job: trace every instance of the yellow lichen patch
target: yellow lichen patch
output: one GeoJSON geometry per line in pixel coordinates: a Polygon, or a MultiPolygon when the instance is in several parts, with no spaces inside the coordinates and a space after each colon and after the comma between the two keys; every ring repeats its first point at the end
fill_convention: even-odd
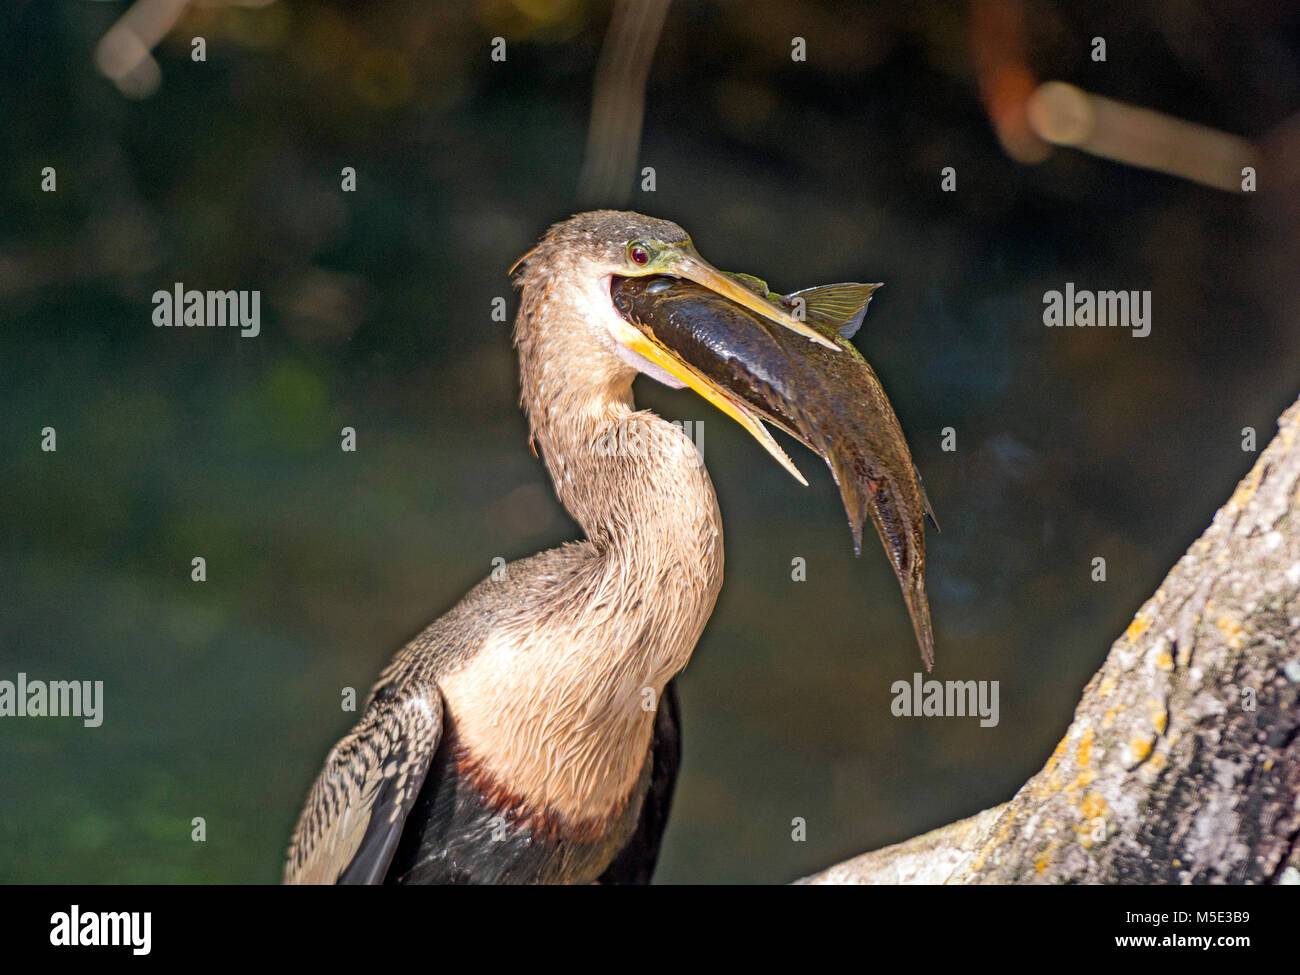
{"type": "Polygon", "coordinates": [[[1076,754],[1076,762],[1081,767],[1086,767],[1089,763],[1091,759],[1092,746],[1094,738],[1094,733],[1092,729],[1088,728],[1082,733],[1076,754]]]}
{"type": "Polygon", "coordinates": [[[1240,649],[1243,643],[1243,628],[1238,620],[1225,613],[1220,615],[1216,621],[1217,628],[1222,632],[1229,647],[1234,650],[1240,649]]]}
{"type": "Polygon", "coordinates": [[[1168,719],[1168,712],[1160,702],[1153,699],[1150,702],[1151,706],[1150,717],[1151,722],[1157,734],[1164,734],[1167,727],[1168,719]]]}
{"type": "Polygon", "coordinates": [[[1113,723],[1117,714],[1117,708],[1111,707],[1104,713],[1102,721],[1104,726],[1108,726],[1113,723]]]}
{"type": "Polygon", "coordinates": [[[1096,772],[1092,769],[1083,769],[1076,777],[1074,781],[1069,788],[1069,791],[1079,791],[1084,789],[1094,781],[1096,777],[1096,772]]]}
{"type": "MultiPolygon", "coordinates": [[[[997,819],[998,833],[996,838],[983,844],[974,855],[961,875],[966,878],[976,875],[984,866],[993,850],[999,847],[1009,836],[1014,825],[1018,823],[1019,817],[1014,808],[1010,808],[997,819]]],[[[1014,807],[1014,801],[1008,807],[1014,807]]]]}
{"type": "Polygon", "coordinates": [[[1025,788],[1035,800],[1041,801],[1060,791],[1060,776],[1058,770],[1053,769],[1046,774],[1041,773],[1033,779],[1025,788]]]}
{"type": "Polygon", "coordinates": [[[1052,773],[1066,753],[1069,737],[1068,733],[1058,743],[1044,766],[1041,773],[1052,773]]]}
{"type": "Polygon", "coordinates": [[[1077,842],[1086,850],[1091,848],[1098,842],[1094,838],[1097,831],[1097,822],[1094,820],[1084,820],[1073,825],[1072,829],[1077,834],[1077,842]]]}
{"type": "Polygon", "coordinates": [[[1130,644],[1134,642],[1150,627],[1150,618],[1143,613],[1139,613],[1134,618],[1126,629],[1126,636],[1130,644]]]}
{"type": "Polygon", "coordinates": [[[1115,689],[1117,682],[1113,675],[1107,675],[1102,681],[1098,689],[1099,696],[1104,697],[1108,697],[1115,689]]]}
{"type": "Polygon", "coordinates": [[[1263,465],[1257,463],[1237,487],[1229,501],[1227,507],[1239,510],[1250,500],[1259,485],[1263,471],[1263,465]]]}
{"type": "Polygon", "coordinates": [[[1100,793],[1092,792],[1085,797],[1080,806],[1080,811],[1086,819],[1091,820],[1105,815],[1108,811],[1108,805],[1100,793]]]}
{"type": "Polygon", "coordinates": [[[1164,752],[1160,751],[1156,751],[1150,758],[1146,767],[1153,771],[1159,771],[1165,766],[1166,760],[1164,752]]]}
{"type": "Polygon", "coordinates": [[[1043,874],[1047,869],[1050,864],[1050,859],[1052,848],[1055,844],[1052,844],[1035,862],[1035,869],[1038,874],[1043,874]]]}
{"type": "Polygon", "coordinates": [[[1156,657],[1156,664],[1157,668],[1163,671],[1169,671],[1173,669],[1174,663],[1173,659],[1167,650],[1162,650],[1156,657]]]}
{"type": "Polygon", "coordinates": [[[1154,743],[1154,737],[1149,738],[1135,737],[1130,740],[1128,747],[1133,757],[1134,762],[1142,762],[1150,755],[1152,747],[1154,743]]]}

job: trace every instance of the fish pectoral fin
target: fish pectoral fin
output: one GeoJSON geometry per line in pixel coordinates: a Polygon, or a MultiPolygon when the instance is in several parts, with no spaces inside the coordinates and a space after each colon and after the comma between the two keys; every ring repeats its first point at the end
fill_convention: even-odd
{"type": "Polygon", "coordinates": [[[937,533],[941,531],[940,527],[934,512],[923,482],[919,469],[914,466],[914,471],[925,513],[937,533]]]}
{"type": "Polygon", "coordinates": [[[755,276],[739,272],[724,272],[730,277],[736,280],[750,290],[763,297],[768,297],[771,292],[766,282],[755,276]]]}

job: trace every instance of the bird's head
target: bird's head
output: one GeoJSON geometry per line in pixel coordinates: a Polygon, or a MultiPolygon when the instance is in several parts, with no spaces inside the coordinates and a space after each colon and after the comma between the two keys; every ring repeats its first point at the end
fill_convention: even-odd
{"type": "Polygon", "coordinates": [[[630,326],[615,310],[612,293],[614,278],[665,275],[692,281],[728,300],[733,301],[818,344],[834,349],[836,345],[816,330],[705,261],[696,250],[688,234],[677,223],[632,212],[604,210],[580,214],[553,226],[534,249],[517,262],[524,288],[535,282],[552,291],[552,298],[563,297],[555,292],[557,285],[574,306],[571,311],[599,337],[612,340],[616,353],[628,364],[665,382],[665,371],[673,378],[669,386],[692,385],[688,378],[675,374],[642,332],[630,326]]]}
{"type": "Polygon", "coordinates": [[[514,265],[524,294],[515,340],[524,354],[547,318],[560,317],[563,336],[551,325],[551,344],[584,349],[586,362],[595,376],[601,352],[613,354],[620,364],[674,388],[688,386],[740,423],[799,478],[803,480],[742,403],[646,330],[637,327],[615,308],[613,290],[618,279],[663,276],[690,281],[816,344],[833,350],[839,348],[832,340],[732,276],[719,271],[701,257],[687,233],[677,223],[632,212],[603,210],[580,214],[553,226],[536,246],[514,265]]]}

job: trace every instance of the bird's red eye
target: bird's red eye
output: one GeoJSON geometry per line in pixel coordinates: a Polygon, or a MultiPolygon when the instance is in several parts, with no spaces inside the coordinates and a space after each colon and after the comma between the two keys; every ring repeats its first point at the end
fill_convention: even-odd
{"type": "Polygon", "coordinates": [[[646,248],[639,246],[633,246],[629,252],[630,257],[633,262],[638,265],[645,265],[649,260],[650,256],[646,248]]]}

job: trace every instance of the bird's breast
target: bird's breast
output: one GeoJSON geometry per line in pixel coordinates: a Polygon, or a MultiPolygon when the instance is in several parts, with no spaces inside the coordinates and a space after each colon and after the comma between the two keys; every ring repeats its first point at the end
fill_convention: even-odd
{"type": "Polygon", "coordinates": [[[576,638],[566,644],[544,640],[494,640],[439,683],[457,736],[457,774],[479,786],[481,794],[504,807],[526,810],[534,825],[546,831],[581,831],[621,814],[636,784],[650,746],[658,692],[654,675],[641,660],[628,660],[619,668],[591,658],[593,644],[576,638]]]}

